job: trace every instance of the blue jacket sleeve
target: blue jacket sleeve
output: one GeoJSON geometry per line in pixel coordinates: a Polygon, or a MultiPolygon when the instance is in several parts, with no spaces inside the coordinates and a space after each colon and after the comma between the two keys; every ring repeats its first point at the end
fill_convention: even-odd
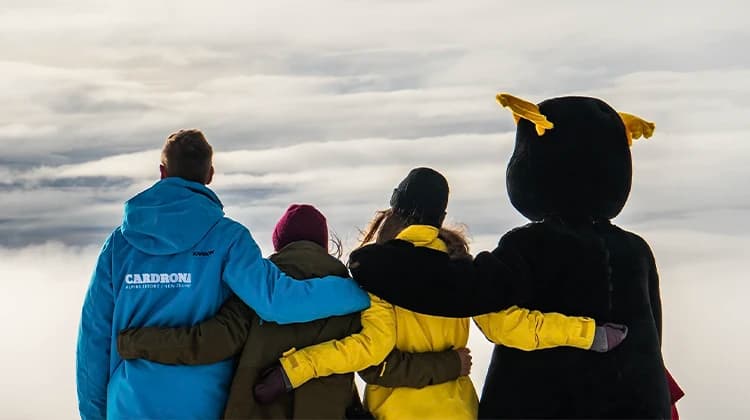
{"type": "Polygon", "coordinates": [[[114,299],[111,275],[112,263],[111,236],[105,243],[101,251],[84,301],[79,331],[76,355],[76,373],[79,410],[82,419],[106,419],[107,389],[110,373],[110,354],[112,335],[112,321],[114,309],[114,299]]]}
{"type": "Polygon", "coordinates": [[[368,296],[353,280],[330,276],[318,279],[298,281],[286,275],[274,264],[261,256],[260,249],[248,231],[244,228],[229,249],[223,272],[223,279],[233,292],[237,295],[263,319],[283,324],[307,322],[318,319],[361,311],[369,307],[370,301],[368,296]]]}

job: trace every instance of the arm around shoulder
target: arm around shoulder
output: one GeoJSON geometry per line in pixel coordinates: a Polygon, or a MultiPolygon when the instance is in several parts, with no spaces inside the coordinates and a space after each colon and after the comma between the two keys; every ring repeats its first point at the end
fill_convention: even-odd
{"type": "Polygon", "coordinates": [[[478,254],[474,260],[462,259],[451,259],[446,253],[423,247],[416,247],[404,241],[395,240],[382,244],[368,245],[352,253],[350,259],[350,267],[354,279],[370,292],[382,297],[395,305],[424,314],[453,317],[467,317],[500,310],[509,307],[508,284],[521,283],[527,274],[525,266],[509,255],[485,252],[478,254]]]}
{"type": "Polygon", "coordinates": [[[451,349],[440,352],[411,353],[393,349],[383,362],[359,372],[359,376],[367,383],[392,388],[398,387],[421,388],[455,380],[461,375],[461,362],[457,352],[451,349]]]}
{"type": "Polygon", "coordinates": [[[352,280],[332,276],[304,281],[298,281],[285,274],[269,260],[262,258],[259,247],[247,230],[243,228],[236,237],[230,247],[223,273],[223,280],[233,291],[263,319],[283,324],[305,322],[323,318],[356,312],[369,307],[369,300],[366,293],[359,288],[352,280]]]}
{"type": "Polygon", "coordinates": [[[192,327],[165,328],[161,327],[147,327],[124,330],[118,335],[118,351],[123,359],[132,359],[141,358],[160,363],[193,365],[215,363],[236,355],[243,347],[255,316],[254,312],[237,297],[234,296],[227,300],[215,316],[192,327]]]}
{"type": "Polygon", "coordinates": [[[557,313],[544,313],[514,306],[502,311],[474,317],[475,322],[487,339],[496,344],[528,351],[564,346],[589,349],[593,343],[596,325],[594,319],[583,317],[572,317],[557,313]]]}
{"type": "Polygon", "coordinates": [[[362,328],[360,332],[338,340],[332,340],[289,353],[279,360],[293,387],[297,388],[311,379],[336,374],[355,372],[382,362],[395,346],[396,336],[396,325],[395,314],[393,306],[371,294],[372,304],[368,309],[362,312],[361,318],[362,328]]]}

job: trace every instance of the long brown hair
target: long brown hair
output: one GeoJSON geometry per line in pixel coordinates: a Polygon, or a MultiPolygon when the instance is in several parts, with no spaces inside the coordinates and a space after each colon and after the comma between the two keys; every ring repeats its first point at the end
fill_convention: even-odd
{"type": "MultiPolygon", "coordinates": [[[[361,236],[359,247],[375,241],[383,241],[395,238],[398,233],[409,225],[409,223],[390,209],[377,211],[374,217],[364,230],[360,230],[361,236]],[[384,235],[383,229],[391,230],[389,234],[384,235]]],[[[441,226],[439,232],[438,237],[445,242],[450,258],[457,259],[471,259],[468,236],[464,224],[450,227],[441,226]]]]}
{"type": "Polygon", "coordinates": [[[329,254],[333,256],[338,259],[340,259],[343,253],[343,248],[342,241],[338,235],[333,231],[329,229],[329,254]]]}
{"type": "Polygon", "coordinates": [[[448,249],[448,253],[451,259],[467,259],[471,260],[473,258],[470,253],[469,241],[465,225],[460,224],[458,225],[449,227],[441,226],[438,237],[444,241],[448,249]]]}
{"type": "Polygon", "coordinates": [[[374,218],[370,221],[365,230],[360,230],[361,237],[358,247],[361,247],[372,242],[376,240],[384,221],[390,216],[395,216],[392,209],[388,208],[390,209],[376,211],[374,218]]]}

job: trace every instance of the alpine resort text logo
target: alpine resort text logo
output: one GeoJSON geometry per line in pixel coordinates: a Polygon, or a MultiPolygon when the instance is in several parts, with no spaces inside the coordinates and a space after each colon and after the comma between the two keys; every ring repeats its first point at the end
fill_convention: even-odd
{"type": "Polygon", "coordinates": [[[130,274],[125,275],[124,281],[125,283],[125,289],[140,289],[171,288],[180,288],[191,287],[192,282],[191,273],[138,273],[130,274]]]}

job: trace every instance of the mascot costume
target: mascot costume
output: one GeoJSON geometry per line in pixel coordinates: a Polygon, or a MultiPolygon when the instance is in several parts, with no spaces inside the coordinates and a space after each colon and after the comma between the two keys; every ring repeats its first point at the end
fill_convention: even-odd
{"type": "Polygon", "coordinates": [[[515,148],[507,168],[507,188],[512,205],[532,222],[505,234],[494,251],[478,253],[473,262],[457,261],[395,240],[382,244],[368,245],[352,253],[349,264],[355,279],[367,290],[396,305],[427,314],[442,316],[470,316],[500,310],[515,304],[548,312],[590,316],[600,321],[628,325],[628,337],[617,349],[601,354],[565,348],[526,352],[501,346],[495,348],[480,402],[479,418],[670,418],[670,399],[661,352],[661,306],[658,275],[654,258],[646,240],[609,222],[622,210],[630,192],[632,172],[630,147],[634,138],[651,136],[655,125],[632,115],[618,112],[599,99],[586,97],[563,97],[546,100],[537,105],[506,94],[499,94],[498,103],[510,109],[517,124],[515,148]],[[400,281],[382,281],[398,277],[400,281]]]}

